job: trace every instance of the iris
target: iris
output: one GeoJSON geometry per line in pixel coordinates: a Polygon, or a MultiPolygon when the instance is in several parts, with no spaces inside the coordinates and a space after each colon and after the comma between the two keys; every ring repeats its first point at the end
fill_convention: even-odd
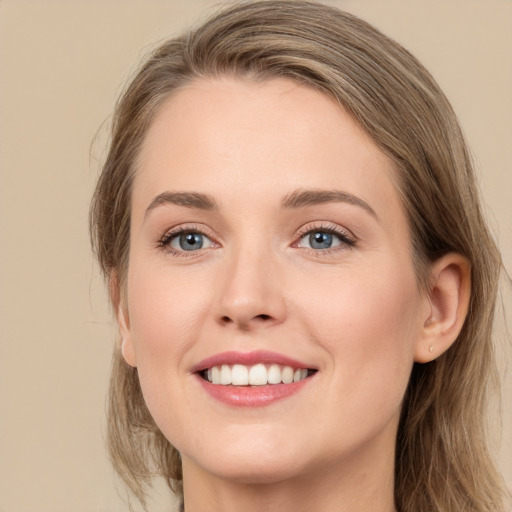
{"type": "Polygon", "coordinates": [[[312,232],[309,236],[309,243],[311,248],[316,249],[326,249],[331,247],[333,242],[333,237],[331,233],[320,231],[312,232]]]}
{"type": "Polygon", "coordinates": [[[197,250],[202,248],[203,244],[203,236],[199,233],[186,233],[179,236],[179,245],[182,250],[189,251],[197,250]]]}

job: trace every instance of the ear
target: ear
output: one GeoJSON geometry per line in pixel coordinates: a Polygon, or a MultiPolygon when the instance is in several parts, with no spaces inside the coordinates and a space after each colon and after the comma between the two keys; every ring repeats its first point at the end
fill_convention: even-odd
{"type": "Polygon", "coordinates": [[[463,326],[468,311],[471,289],[471,268],[468,260],[460,254],[450,253],[437,260],[431,267],[431,285],[428,295],[431,308],[429,314],[425,320],[414,352],[415,362],[426,363],[433,360],[450,348],[457,338],[463,326]]]}
{"type": "Polygon", "coordinates": [[[121,336],[121,353],[127,364],[133,367],[137,367],[136,359],[136,355],[130,328],[128,312],[123,303],[123,301],[120,301],[117,312],[117,318],[119,329],[121,336]]]}
{"type": "Polygon", "coordinates": [[[122,293],[118,277],[116,272],[113,272],[109,280],[109,287],[111,302],[116,311],[116,316],[119,330],[121,337],[121,353],[127,364],[133,367],[137,367],[136,360],[136,356],[131,333],[129,317],[127,306],[125,305],[126,299],[125,294],[122,293]]]}

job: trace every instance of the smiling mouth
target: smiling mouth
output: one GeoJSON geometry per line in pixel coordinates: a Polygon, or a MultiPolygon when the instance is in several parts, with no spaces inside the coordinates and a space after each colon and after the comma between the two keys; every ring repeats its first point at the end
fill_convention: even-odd
{"type": "Polygon", "coordinates": [[[261,363],[249,366],[240,364],[228,365],[230,364],[217,365],[199,372],[200,376],[209,383],[217,385],[230,386],[261,386],[283,384],[289,384],[302,381],[314,374],[316,370],[305,368],[294,368],[290,366],[275,364],[266,364],[261,363]]]}

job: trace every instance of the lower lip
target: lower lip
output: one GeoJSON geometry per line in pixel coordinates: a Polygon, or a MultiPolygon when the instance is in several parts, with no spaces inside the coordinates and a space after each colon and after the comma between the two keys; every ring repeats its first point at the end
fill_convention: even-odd
{"type": "Polygon", "coordinates": [[[210,396],[219,401],[231,406],[246,407],[262,407],[291,396],[297,393],[305,387],[312,378],[312,376],[300,381],[288,384],[276,384],[261,386],[238,386],[213,384],[198,375],[197,376],[203,388],[210,396]]]}

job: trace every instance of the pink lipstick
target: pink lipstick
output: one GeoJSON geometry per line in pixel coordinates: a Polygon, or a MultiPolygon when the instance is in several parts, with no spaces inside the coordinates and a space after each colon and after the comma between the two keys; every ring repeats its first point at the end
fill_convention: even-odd
{"type": "Polygon", "coordinates": [[[263,406],[298,393],[302,389],[309,383],[316,370],[307,364],[292,358],[268,351],[256,351],[247,353],[231,351],[215,355],[204,360],[193,366],[191,372],[196,376],[204,390],[212,397],[228,405],[250,407],[263,406]]]}

